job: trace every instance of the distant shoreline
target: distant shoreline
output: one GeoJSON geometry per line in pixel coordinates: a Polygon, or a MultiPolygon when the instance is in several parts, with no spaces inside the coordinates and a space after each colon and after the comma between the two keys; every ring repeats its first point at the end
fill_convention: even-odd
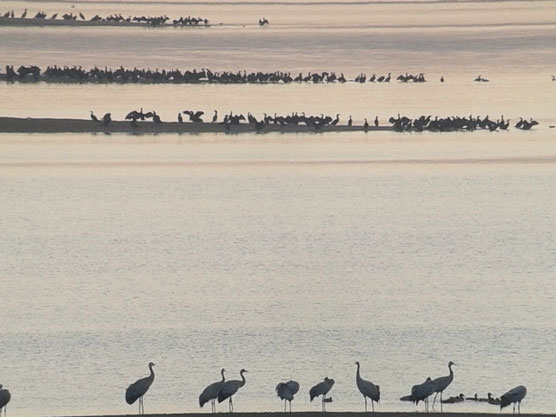
{"type": "Polygon", "coordinates": [[[0,117],[0,133],[127,133],[133,134],[188,133],[192,134],[201,133],[268,133],[272,132],[285,133],[307,133],[373,131],[395,131],[392,126],[370,126],[366,128],[362,125],[338,125],[334,126],[328,125],[317,128],[300,124],[296,125],[267,124],[262,128],[257,130],[254,125],[246,123],[237,124],[211,123],[191,123],[163,122],[159,124],[149,121],[139,121],[134,125],[129,121],[112,121],[106,125],[102,123],[84,119],[54,118],[28,118],[0,117]]]}

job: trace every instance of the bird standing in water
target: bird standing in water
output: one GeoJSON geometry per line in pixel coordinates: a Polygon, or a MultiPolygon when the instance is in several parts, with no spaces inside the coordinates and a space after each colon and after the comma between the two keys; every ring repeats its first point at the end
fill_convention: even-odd
{"type": "Polygon", "coordinates": [[[154,363],[150,362],[148,365],[150,371],[150,375],[144,378],[138,380],[130,385],[127,389],[125,395],[126,402],[130,405],[139,399],[139,414],[144,414],[144,408],[143,397],[150,387],[155,379],[155,375],[153,369],[154,363]]]}

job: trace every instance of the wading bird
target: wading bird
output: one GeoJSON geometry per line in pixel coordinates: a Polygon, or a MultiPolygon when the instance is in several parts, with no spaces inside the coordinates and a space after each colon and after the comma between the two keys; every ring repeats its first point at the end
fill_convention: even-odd
{"type": "Polygon", "coordinates": [[[229,411],[233,413],[233,402],[232,398],[234,394],[236,394],[239,389],[245,385],[246,381],[244,375],[248,371],[244,369],[241,369],[240,374],[242,380],[229,380],[224,383],[218,395],[218,402],[220,403],[225,400],[229,398],[229,411]]]}
{"type": "Polygon", "coordinates": [[[322,412],[326,411],[325,408],[326,398],[326,394],[330,391],[333,386],[335,382],[332,378],[325,377],[323,381],[317,384],[311,388],[309,393],[311,402],[315,397],[322,395],[322,412]]]}
{"type": "Polygon", "coordinates": [[[518,405],[518,412],[520,415],[520,404],[523,399],[526,395],[527,391],[525,386],[521,385],[510,390],[504,394],[500,398],[500,409],[501,409],[513,403],[514,404],[513,409],[513,413],[515,413],[515,408],[516,402],[518,405]]]}
{"type": "Polygon", "coordinates": [[[2,410],[4,410],[4,416],[6,416],[7,412],[7,405],[9,402],[11,398],[11,394],[10,394],[9,390],[1,388],[3,387],[0,383],[0,417],[1,415],[2,410]]]}
{"type": "Polygon", "coordinates": [[[434,393],[436,388],[433,382],[429,376],[425,382],[413,386],[411,392],[411,398],[413,402],[417,405],[422,400],[425,405],[425,412],[429,412],[428,398],[434,393]]]}
{"type": "Polygon", "coordinates": [[[98,122],[98,118],[94,115],[93,111],[90,111],[90,116],[91,120],[96,121],[94,122],[98,122]]]}
{"type": "Polygon", "coordinates": [[[367,397],[371,398],[372,409],[374,413],[374,404],[375,400],[378,403],[380,399],[380,390],[379,386],[372,383],[361,378],[360,373],[360,364],[357,360],[355,363],[357,367],[356,378],[356,383],[359,390],[363,396],[365,401],[365,412],[367,412],[367,397]]]}
{"type": "Polygon", "coordinates": [[[138,380],[130,385],[127,389],[125,395],[126,402],[130,405],[139,399],[139,414],[144,414],[144,410],[143,397],[150,387],[154,380],[155,376],[153,369],[154,363],[150,362],[148,365],[150,371],[150,375],[144,378],[138,380]]]}
{"type": "Polygon", "coordinates": [[[291,414],[291,402],[294,398],[294,396],[299,390],[299,383],[296,381],[290,380],[286,382],[281,382],[277,385],[275,389],[278,397],[282,400],[284,400],[284,412],[286,412],[286,405],[289,401],[290,409],[291,414]]]}
{"type": "Polygon", "coordinates": [[[433,404],[432,406],[434,410],[435,401],[439,393],[440,394],[441,410],[442,412],[442,394],[445,389],[452,383],[454,376],[453,372],[451,367],[456,364],[451,361],[448,364],[449,371],[449,375],[437,378],[432,381],[435,386],[435,396],[433,400],[433,404]]]}
{"type": "Polygon", "coordinates": [[[221,375],[222,379],[207,386],[199,396],[199,404],[201,408],[209,401],[211,402],[212,413],[216,412],[216,399],[217,399],[221,389],[225,382],[225,375],[224,377],[225,370],[223,367],[221,370],[221,375]]]}

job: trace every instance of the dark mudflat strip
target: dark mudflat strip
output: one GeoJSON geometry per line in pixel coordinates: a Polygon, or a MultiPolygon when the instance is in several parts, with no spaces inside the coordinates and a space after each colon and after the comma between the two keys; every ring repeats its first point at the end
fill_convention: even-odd
{"type": "MultiPolygon", "coordinates": [[[[290,413],[278,412],[242,413],[234,412],[232,416],[239,417],[277,417],[281,416],[296,417],[392,417],[415,417],[419,415],[428,415],[421,412],[375,412],[371,413],[357,412],[333,412],[327,411],[326,413],[318,412],[294,412],[290,413]]],[[[511,412],[507,413],[499,413],[499,407],[493,407],[493,413],[478,413],[434,412],[434,417],[491,417],[495,416],[500,417],[516,417],[511,412]]],[[[195,417],[212,414],[205,412],[197,413],[184,413],[162,414],[145,414],[144,417],[195,417]]],[[[526,417],[556,417],[556,414],[522,413],[521,416],[526,417]]],[[[134,417],[137,415],[107,415],[105,416],[78,416],[81,417],[134,417]]]]}
{"type": "Polygon", "coordinates": [[[128,121],[112,121],[107,124],[90,120],[76,119],[0,117],[0,133],[119,133],[142,134],[175,133],[229,133],[233,134],[246,133],[268,133],[272,132],[285,133],[307,133],[372,131],[395,131],[391,126],[370,127],[340,125],[332,126],[328,125],[317,128],[304,125],[292,125],[268,124],[257,130],[254,125],[245,123],[239,124],[209,123],[188,123],[168,122],[156,123],[149,121],[139,121],[135,123],[128,121]]]}

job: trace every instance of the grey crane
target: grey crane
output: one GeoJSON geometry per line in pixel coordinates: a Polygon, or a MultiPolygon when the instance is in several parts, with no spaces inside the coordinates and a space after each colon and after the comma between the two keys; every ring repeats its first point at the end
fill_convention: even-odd
{"type": "Polygon", "coordinates": [[[515,404],[518,403],[518,414],[520,414],[520,404],[523,399],[526,395],[527,391],[526,386],[520,385],[510,390],[504,394],[500,398],[500,409],[501,409],[513,403],[514,404],[513,409],[513,413],[515,413],[515,404]]]}
{"type": "Polygon", "coordinates": [[[234,394],[236,394],[239,389],[245,385],[246,381],[243,373],[247,373],[248,371],[242,368],[240,371],[241,380],[229,380],[224,383],[218,395],[218,401],[219,403],[229,398],[229,411],[233,413],[233,402],[232,398],[234,394]]]}
{"type": "Polygon", "coordinates": [[[322,395],[322,411],[325,412],[326,395],[332,388],[335,382],[332,378],[325,377],[323,381],[317,384],[311,388],[309,393],[311,402],[315,397],[322,395]]]}
{"type": "Polygon", "coordinates": [[[144,378],[140,379],[133,383],[126,389],[125,398],[127,403],[131,405],[137,400],[139,399],[139,414],[144,414],[144,410],[143,397],[153,382],[155,377],[153,369],[154,363],[150,362],[148,365],[150,371],[150,375],[144,378]]]}
{"type": "Polygon", "coordinates": [[[374,413],[374,404],[375,400],[378,403],[380,399],[380,386],[376,385],[369,381],[362,379],[360,375],[360,364],[357,360],[355,363],[357,367],[356,378],[356,383],[359,390],[363,396],[365,401],[365,412],[367,412],[367,397],[371,398],[372,409],[374,413]]]}
{"type": "Polygon", "coordinates": [[[4,412],[4,416],[6,416],[7,412],[7,405],[9,402],[11,398],[11,394],[10,394],[9,390],[1,388],[3,387],[0,383],[0,417],[3,408],[4,412]]]}
{"type": "Polygon", "coordinates": [[[294,395],[298,392],[300,387],[298,381],[290,380],[286,382],[281,382],[277,385],[275,389],[278,397],[282,400],[284,400],[284,412],[286,412],[286,405],[289,401],[290,409],[291,414],[291,402],[294,398],[294,395]]]}
{"type": "Polygon", "coordinates": [[[428,398],[434,393],[436,388],[434,383],[429,376],[425,382],[413,386],[411,392],[411,397],[413,402],[417,405],[421,400],[425,405],[425,412],[429,412],[428,402],[428,398]]]}
{"type": "Polygon", "coordinates": [[[452,383],[454,376],[453,372],[451,367],[456,364],[451,361],[448,364],[449,371],[449,375],[437,378],[432,381],[435,386],[435,396],[433,402],[432,408],[434,409],[434,405],[437,397],[440,392],[441,411],[442,413],[442,394],[445,389],[452,383]]]}
{"type": "Polygon", "coordinates": [[[221,370],[221,375],[222,379],[207,386],[199,396],[199,404],[201,408],[209,401],[211,402],[212,413],[216,412],[216,405],[215,403],[217,399],[221,389],[225,382],[225,375],[224,377],[225,370],[223,367],[221,370]]]}

